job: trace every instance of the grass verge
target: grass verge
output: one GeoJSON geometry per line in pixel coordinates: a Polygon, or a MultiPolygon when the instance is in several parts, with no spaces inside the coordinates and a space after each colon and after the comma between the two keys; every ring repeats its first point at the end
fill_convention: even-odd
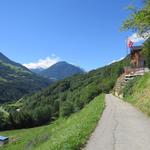
{"type": "Polygon", "coordinates": [[[72,115],[68,118],[61,118],[49,125],[30,129],[15,130],[11,131],[0,132],[0,135],[2,135],[10,137],[11,141],[11,143],[2,147],[0,147],[0,150],[79,150],[86,142],[92,132],[95,128],[100,117],[104,109],[104,94],[102,94],[89,103],[87,106],[77,113],[76,113],[72,115]]]}
{"type": "Polygon", "coordinates": [[[131,103],[141,110],[143,112],[149,116],[150,116],[150,73],[146,73],[144,76],[136,78],[137,79],[133,80],[127,84],[127,85],[124,89],[124,100],[131,103]]]}

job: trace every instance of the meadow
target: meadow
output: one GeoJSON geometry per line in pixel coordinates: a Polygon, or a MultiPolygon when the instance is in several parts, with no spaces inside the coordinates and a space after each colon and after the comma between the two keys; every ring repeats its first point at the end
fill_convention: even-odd
{"type": "Polygon", "coordinates": [[[8,136],[10,139],[10,143],[0,148],[0,150],[77,150],[84,146],[88,139],[91,134],[95,128],[97,124],[97,123],[101,116],[105,106],[104,99],[105,96],[106,95],[102,94],[98,96],[83,108],[83,109],[67,118],[61,118],[54,122],[49,125],[47,125],[39,127],[34,128],[8,131],[0,132],[0,135],[8,136]]]}

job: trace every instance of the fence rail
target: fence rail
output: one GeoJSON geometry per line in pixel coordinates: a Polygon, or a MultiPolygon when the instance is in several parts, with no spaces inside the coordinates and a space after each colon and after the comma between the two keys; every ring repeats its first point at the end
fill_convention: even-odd
{"type": "Polygon", "coordinates": [[[124,67],[124,70],[125,74],[130,74],[141,73],[145,73],[145,68],[144,67],[140,68],[134,68],[128,67],[124,67]]]}

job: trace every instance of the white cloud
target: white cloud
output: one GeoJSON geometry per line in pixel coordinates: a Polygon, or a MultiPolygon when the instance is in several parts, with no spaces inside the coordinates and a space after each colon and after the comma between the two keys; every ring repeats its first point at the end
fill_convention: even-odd
{"type": "Polygon", "coordinates": [[[58,57],[54,54],[53,54],[49,57],[44,58],[46,59],[40,59],[36,62],[29,63],[27,64],[23,64],[24,66],[30,69],[34,69],[41,68],[45,69],[51,66],[61,60],[60,59],[59,57],[58,57]]]}
{"type": "Polygon", "coordinates": [[[140,36],[136,33],[132,34],[129,38],[131,41],[135,43],[140,42],[146,40],[144,38],[140,36]]]}
{"type": "Polygon", "coordinates": [[[119,58],[121,59],[113,60],[107,64],[109,65],[113,63],[118,62],[124,59],[126,57],[123,57],[119,58]]]}

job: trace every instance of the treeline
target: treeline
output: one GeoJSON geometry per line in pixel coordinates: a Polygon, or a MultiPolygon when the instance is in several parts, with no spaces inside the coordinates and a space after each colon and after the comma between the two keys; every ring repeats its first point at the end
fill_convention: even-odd
{"type": "Polygon", "coordinates": [[[48,123],[55,120],[60,117],[64,117],[68,116],[73,113],[78,111],[81,109],[95,97],[101,93],[103,92],[108,93],[113,88],[117,78],[123,71],[124,66],[125,66],[130,63],[129,62],[129,57],[128,57],[123,60],[104,67],[96,70],[94,70],[86,74],[81,75],[76,75],[74,76],[58,82],[51,85],[46,89],[39,92],[30,96],[26,96],[19,102],[23,104],[22,105],[21,107],[11,107],[5,106],[5,108],[9,113],[9,117],[6,119],[4,119],[3,126],[0,127],[2,129],[6,128],[11,129],[22,128],[26,128],[30,127],[37,126],[48,123]]]}

